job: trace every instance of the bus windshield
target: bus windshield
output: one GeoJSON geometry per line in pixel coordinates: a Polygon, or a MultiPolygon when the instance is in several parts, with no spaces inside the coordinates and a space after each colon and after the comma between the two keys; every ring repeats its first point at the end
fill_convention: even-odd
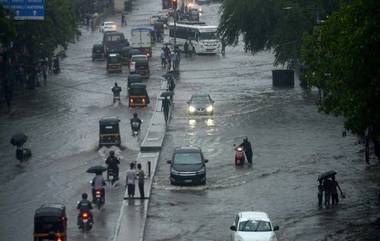
{"type": "Polygon", "coordinates": [[[217,39],[216,32],[200,32],[198,37],[200,41],[201,40],[210,40],[217,39]]]}

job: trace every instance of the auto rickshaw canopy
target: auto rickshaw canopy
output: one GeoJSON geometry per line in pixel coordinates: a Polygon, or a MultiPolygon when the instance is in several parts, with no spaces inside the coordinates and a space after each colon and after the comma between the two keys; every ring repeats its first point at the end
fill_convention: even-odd
{"type": "Polygon", "coordinates": [[[148,96],[146,89],[146,85],[142,83],[132,83],[129,88],[128,91],[129,96],[148,96]]]}
{"type": "Polygon", "coordinates": [[[51,232],[60,233],[66,233],[66,223],[67,219],[66,214],[66,207],[62,204],[45,204],[39,208],[35,211],[34,220],[34,235],[43,234],[47,235],[51,232]]]}

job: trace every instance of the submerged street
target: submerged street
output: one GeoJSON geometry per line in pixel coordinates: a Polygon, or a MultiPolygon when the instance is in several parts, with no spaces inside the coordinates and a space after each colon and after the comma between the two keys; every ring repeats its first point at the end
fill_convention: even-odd
{"type": "MultiPolygon", "coordinates": [[[[304,92],[297,81],[294,89],[276,89],[272,87],[272,73],[274,57],[271,52],[261,52],[253,56],[240,45],[234,47],[228,46],[224,57],[220,55],[181,56],[180,77],[176,84],[173,109],[154,181],[144,239],[148,241],[224,241],[231,240],[230,226],[238,212],[256,210],[268,213],[274,225],[280,225],[280,230],[276,232],[279,241],[362,240],[354,228],[358,225],[369,224],[376,219],[376,195],[379,166],[371,166],[367,168],[363,160],[362,146],[352,134],[342,138],[343,124],[342,119],[319,113],[316,105],[317,91],[304,92]],[[209,161],[207,165],[207,184],[203,186],[174,186],[169,184],[169,165],[165,162],[171,158],[174,148],[179,146],[199,146],[209,161]],[[346,196],[337,207],[328,209],[317,209],[317,179],[319,174],[329,170],[337,170],[337,179],[346,196]],[[187,102],[193,93],[208,93],[215,101],[214,114],[209,116],[187,116],[187,102]],[[233,144],[240,144],[246,135],[253,145],[253,166],[235,167],[233,144]]],[[[164,73],[160,65],[159,55],[162,44],[156,44],[150,66],[152,75],[146,83],[151,102],[146,109],[129,109],[126,97],[126,80],[128,69],[123,65],[123,74],[107,74],[104,62],[91,62],[91,49],[93,44],[100,43],[103,35],[99,31],[91,32],[83,27],[81,39],[68,47],[67,56],[61,63],[62,73],[49,78],[47,87],[42,87],[33,91],[23,90],[16,94],[17,103],[11,114],[0,116],[0,179],[3,184],[0,202],[0,239],[9,241],[32,240],[34,210],[44,203],[62,203],[66,205],[68,216],[68,240],[112,240],[113,235],[124,193],[124,178],[129,162],[136,159],[142,139],[146,132],[160,85],[160,76],[164,73]],[[122,159],[120,167],[121,185],[106,187],[106,203],[104,211],[94,210],[95,223],[93,228],[88,234],[82,234],[76,225],[76,204],[83,192],[90,192],[90,181],[93,176],[85,171],[90,166],[104,163],[106,149],[97,150],[99,126],[98,120],[105,116],[119,116],[123,148],[115,150],[122,159]],[[25,166],[19,167],[14,157],[15,148],[8,143],[11,135],[18,131],[24,132],[30,137],[26,145],[32,149],[33,157],[25,166]],[[135,110],[144,121],[141,135],[135,138],[131,136],[129,121],[135,110]],[[113,105],[111,88],[116,81],[123,88],[121,105],[113,105]]],[[[162,8],[159,1],[140,0],[136,2],[132,13],[127,16],[128,25],[121,29],[129,39],[131,27],[149,25],[149,17],[162,8]]],[[[218,25],[218,4],[202,5],[203,13],[201,20],[210,25],[218,25]]],[[[112,16],[111,20],[120,22],[119,16],[112,16]]],[[[379,236],[366,240],[379,240],[379,236]]]]}

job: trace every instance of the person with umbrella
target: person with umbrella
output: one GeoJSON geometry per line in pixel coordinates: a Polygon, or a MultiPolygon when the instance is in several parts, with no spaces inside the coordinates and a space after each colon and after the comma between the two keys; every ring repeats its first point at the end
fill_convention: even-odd
{"type": "Polygon", "coordinates": [[[20,161],[21,162],[25,161],[29,158],[31,157],[31,150],[27,148],[24,148],[23,146],[26,142],[28,138],[24,133],[18,133],[14,135],[13,135],[10,141],[11,144],[17,147],[16,152],[16,159],[20,161]]]}

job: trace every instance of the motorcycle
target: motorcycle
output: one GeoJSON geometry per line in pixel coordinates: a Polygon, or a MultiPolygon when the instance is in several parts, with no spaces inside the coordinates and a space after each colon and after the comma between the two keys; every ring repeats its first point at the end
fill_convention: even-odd
{"type": "Polygon", "coordinates": [[[246,156],[244,150],[244,148],[240,146],[236,147],[234,144],[235,150],[235,164],[236,166],[240,166],[244,165],[245,159],[246,161],[246,156]]]}
{"type": "Polygon", "coordinates": [[[111,168],[107,168],[107,181],[111,181],[112,186],[119,178],[119,177],[116,170],[115,170],[111,168]],[[109,178],[112,177],[112,179],[109,178]]]}
{"type": "Polygon", "coordinates": [[[142,125],[138,122],[133,122],[131,123],[132,129],[132,134],[133,136],[137,136],[138,135],[140,130],[140,125],[142,125]]]}
{"type": "Polygon", "coordinates": [[[95,198],[94,202],[96,206],[98,209],[99,211],[101,208],[104,204],[104,199],[103,195],[104,189],[103,190],[99,189],[96,189],[95,192],[95,198]]]}
{"type": "Polygon", "coordinates": [[[87,232],[92,228],[91,213],[89,212],[82,212],[81,214],[80,212],[79,223],[79,228],[82,229],[83,232],[87,232]]]}

